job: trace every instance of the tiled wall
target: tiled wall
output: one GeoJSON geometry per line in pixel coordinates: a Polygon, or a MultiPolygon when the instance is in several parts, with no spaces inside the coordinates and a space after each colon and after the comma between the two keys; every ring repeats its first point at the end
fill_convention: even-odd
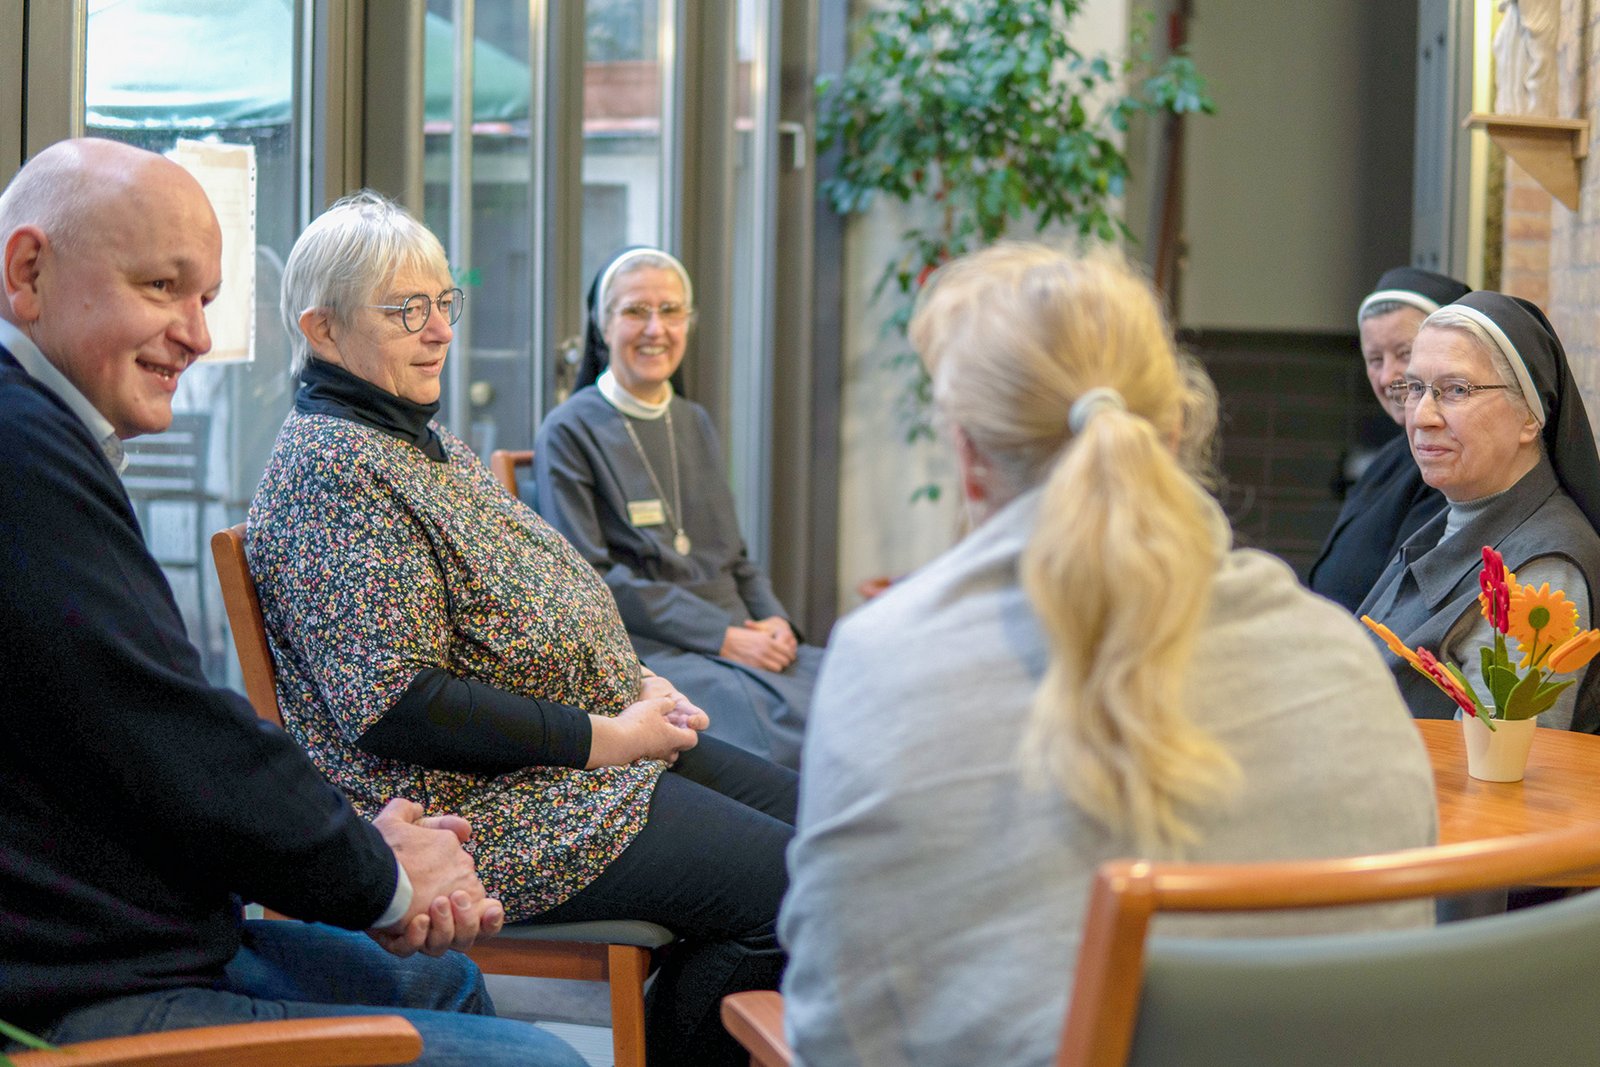
{"type": "Polygon", "coordinates": [[[1336,483],[1350,454],[1378,446],[1400,430],[1379,407],[1365,378],[1355,334],[1277,334],[1206,331],[1186,334],[1181,340],[1203,361],[1217,384],[1222,400],[1221,469],[1226,481],[1221,495],[1240,542],[1279,554],[1302,575],[1316,554],[1341,504],[1336,483]]]}

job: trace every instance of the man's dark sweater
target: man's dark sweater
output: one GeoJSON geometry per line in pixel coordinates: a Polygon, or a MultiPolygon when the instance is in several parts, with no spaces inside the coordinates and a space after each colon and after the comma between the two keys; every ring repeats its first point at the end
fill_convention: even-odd
{"type": "Polygon", "coordinates": [[[83,423],[0,347],[0,1018],[23,1023],[47,1019],[73,1007],[125,994],[209,984],[238,949],[238,898],[250,899],[298,917],[360,930],[378,918],[393,896],[397,875],[393,855],[375,828],[360,819],[284,733],[257,720],[243,697],[207,683],[166,580],[146,548],[122,483],[83,423]]]}

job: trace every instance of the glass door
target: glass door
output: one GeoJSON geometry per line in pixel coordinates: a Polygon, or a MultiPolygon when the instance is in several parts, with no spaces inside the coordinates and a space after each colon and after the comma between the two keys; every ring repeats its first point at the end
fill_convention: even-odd
{"type": "Polygon", "coordinates": [[[669,83],[668,65],[663,61],[663,37],[671,45],[671,16],[663,22],[660,0],[589,0],[586,11],[583,83],[582,232],[581,277],[584,289],[602,266],[624,246],[663,243],[666,230],[664,124],[669,83]]]}
{"type": "Polygon", "coordinates": [[[448,364],[441,416],[484,460],[494,448],[527,448],[533,432],[534,361],[529,357],[534,313],[532,70],[530,66],[530,4],[508,0],[429,0],[424,33],[424,220],[445,245],[454,278],[468,296],[448,364]]]}

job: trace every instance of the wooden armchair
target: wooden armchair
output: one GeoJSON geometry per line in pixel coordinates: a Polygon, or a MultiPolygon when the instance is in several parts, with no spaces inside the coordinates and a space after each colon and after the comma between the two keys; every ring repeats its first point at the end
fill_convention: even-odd
{"type": "MultiPolygon", "coordinates": [[[[666,945],[675,938],[669,929],[637,919],[563,924],[506,926],[500,935],[480,941],[468,953],[486,973],[524,977],[553,978],[606,982],[609,987],[615,1064],[619,1067],[644,1067],[644,985],[650,970],[652,950],[666,945]]],[[[275,671],[257,592],[244,553],[243,523],[216,532],[210,543],[247,694],[258,716],[281,727],[283,723],[276,692],[275,671]]]]}
{"type": "MultiPolygon", "coordinates": [[[[1349,906],[1477,892],[1600,868],[1599,824],[1570,830],[1344,859],[1231,865],[1113,861],[1100,867],[1091,892],[1057,1067],[1292,1065],[1299,1067],[1389,1064],[1408,1067],[1459,1067],[1468,1063],[1590,1062],[1600,1047],[1600,1022],[1588,1001],[1600,961],[1600,892],[1499,916],[1413,930],[1315,937],[1255,938],[1147,938],[1155,913],[1260,911],[1349,906]]],[[[723,1000],[723,1022],[761,1067],[792,1062],[783,1034],[781,997],[771,993],[742,993],[723,1000]]]]}
{"type": "Polygon", "coordinates": [[[494,450],[490,457],[490,468],[493,474],[513,497],[523,499],[518,482],[519,471],[525,475],[532,465],[534,456],[533,450],[494,450]]]}
{"type": "Polygon", "coordinates": [[[215,1067],[224,1063],[230,1067],[372,1067],[413,1062],[423,1051],[422,1038],[408,1021],[398,1016],[351,1016],[239,1024],[169,1031],[91,1041],[62,1046],[54,1051],[28,1051],[7,1054],[15,1067],[215,1067]]]}

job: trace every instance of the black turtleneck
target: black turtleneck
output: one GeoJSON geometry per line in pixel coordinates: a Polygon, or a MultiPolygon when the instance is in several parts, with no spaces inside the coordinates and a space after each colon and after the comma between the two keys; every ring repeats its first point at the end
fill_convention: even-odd
{"type": "Polygon", "coordinates": [[[429,424],[440,408],[440,403],[418,404],[397,396],[335,364],[312,357],[300,374],[301,383],[295,398],[295,409],[300,413],[329,415],[364,424],[415,446],[436,462],[448,462],[441,440],[429,424]]]}
{"type": "MultiPolygon", "coordinates": [[[[562,704],[509,693],[476,681],[458,678],[439,667],[420,670],[393,707],[357,739],[357,746],[375,755],[437,769],[494,775],[533,765],[584,768],[592,746],[592,727],[585,711],[562,704]]],[[[438,435],[428,423],[439,410],[439,402],[423,405],[400,398],[332,363],[312,357],[303,370],[295,401],[296,412],[331,416],[363,424],[415,446],[434,462],[450,460],[438,435]]]]}

